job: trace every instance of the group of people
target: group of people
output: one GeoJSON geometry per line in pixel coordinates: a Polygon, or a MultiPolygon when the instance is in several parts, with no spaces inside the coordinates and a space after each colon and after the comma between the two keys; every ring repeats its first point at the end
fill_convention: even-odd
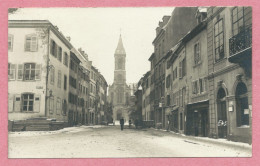
{"type": "MultiPolygon", "coordinates": [[[[124,128],[125,119],[122,117],[120,120],[120,125],[122,131],[124,128]]],[[[137,128],[138,124],[138,120],[137,118],[134,122],[135,127],[137,128]]],[[[129,128],[131,128],[132,124],[132,120],[130,118],[128,122],[129,122],[129,128]]]]}

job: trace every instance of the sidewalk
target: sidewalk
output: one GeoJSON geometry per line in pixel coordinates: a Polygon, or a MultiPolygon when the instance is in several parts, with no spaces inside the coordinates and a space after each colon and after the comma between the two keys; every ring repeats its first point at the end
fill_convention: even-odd
{"type": "Polygon", "coordinates": [[[217,139],[206,137],[205,137],[187,136],[187,135],[176,133],[172,131],[169,131],[160,129],[150,128],[150,129],[159,131],[164,132],[169,134],[166,135],[170,136],[170,135],[178,137],[184,139],[185,142],[189,142],[195,144],[201,144],[205,143],[215,145],[231,148],[229,149],[239,149],[245,151],[252,151],[252,145],[247,144],[249,143],[236,142],[230,141],[226,139],[217,139]]]}

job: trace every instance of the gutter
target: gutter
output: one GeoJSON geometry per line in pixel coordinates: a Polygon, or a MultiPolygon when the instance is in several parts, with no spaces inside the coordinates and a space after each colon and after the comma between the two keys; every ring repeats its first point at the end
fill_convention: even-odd
{"type": "Polygon", "coordinates": [[[48,26],[48,41],[47,46],[48,44],[47,49],[47,61],[46,65],[47,63],[46,67],[47,71],[46,76],[46,86],[45,101],[45,117],[47,117],[47,103],[48,95],[47,97],[48,89],[48,82],[49,68],[49,50],[50,44],[49,46],[50,33],[50,29],[48,26]]]}

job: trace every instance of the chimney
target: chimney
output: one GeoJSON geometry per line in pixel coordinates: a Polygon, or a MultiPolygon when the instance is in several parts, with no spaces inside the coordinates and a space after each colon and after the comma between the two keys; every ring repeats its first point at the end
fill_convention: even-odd
{"type": "Polygon", "coordinates": [[[166,25],[168,22],[170,18],[170,16],[164,16],[162,20],[163,20],[163,25],[166,25]]]}
{"type": "Polygon", "coordinates": [[[66,37],[68,41],[71,41],[71,37],[68,36],[66,37]]]}
{"type": "Polygon", "coordinates": [[[163,22],[160,21],[159,23],[159,27],[162,28],[163,26],[163,22]]]}
{"type": "Polygon", "coordinates": [[[59,30],[58,26],[53,26],[58,30],[59,30]]]}
{"type": "Polygon", "coordinates": [[[156,35],[158,35],[161,29],[162,28],[158,27],[156,29],[156,35]]]}

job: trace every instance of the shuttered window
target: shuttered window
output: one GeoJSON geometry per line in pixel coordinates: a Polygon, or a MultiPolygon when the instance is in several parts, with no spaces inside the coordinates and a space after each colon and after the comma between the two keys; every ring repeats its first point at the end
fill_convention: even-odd
{"type": "Polygon", "coordinates": [[[38,44],[37,36],[34,34],[30,34],[32,35],[26,35],[25,44],[25,51],[34,52],[36,52],[38,48],[37,46],[38,44]]]}
{"type": "Polygon", "coordinates": [[[54,40],[51,40],[51,42],[50,53],[55,57],[57,57],[57,45],[54,40]]]}
{"type": "Polygon", "coordinates": [[[36,74],[36,64],[34,63],[27,63],[25,64],[24,65],[24,80],[35,80],[36,76],[35,78],[36,74]]]}
{"type": "Polygon", "coordinates": [[[32,112],[34,108],[34,94],[33,94],[27,93],[29,94],[22,94],[22,111],[25,112],[32,112]]]}
{"type": "Polygon", "coordinates": [[[201,60],[200,49],[200,43],[196,43],[194,46],[194,63],[195,65],[199,64],[201,60]]]}

